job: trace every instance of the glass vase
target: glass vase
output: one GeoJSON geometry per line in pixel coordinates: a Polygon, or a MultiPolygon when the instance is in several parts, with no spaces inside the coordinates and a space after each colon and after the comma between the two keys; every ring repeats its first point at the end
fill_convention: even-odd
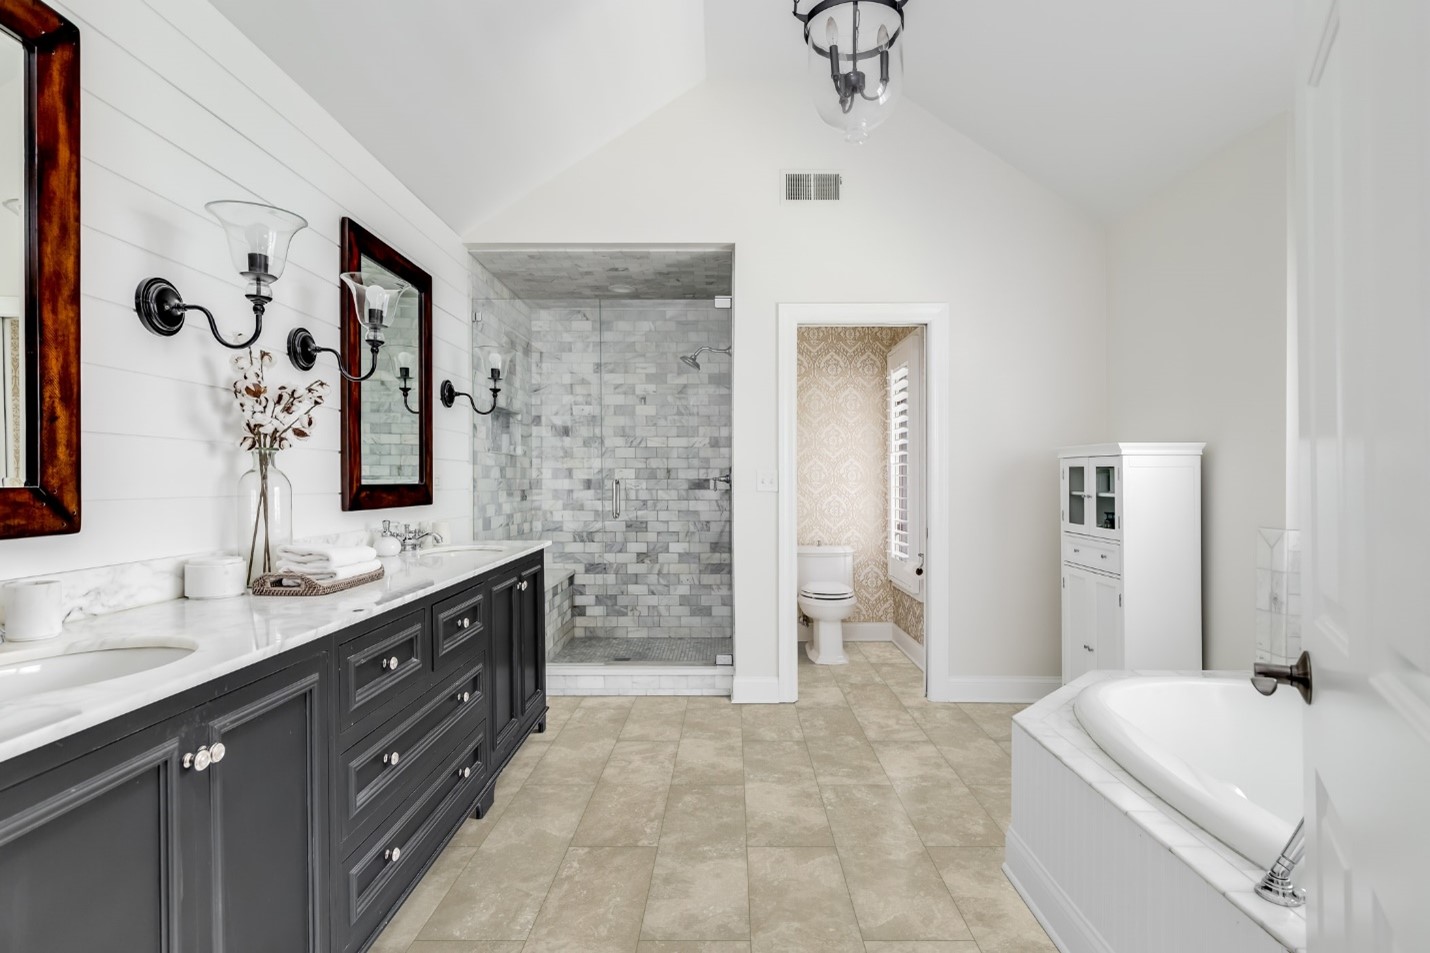
{"type": "Polygon", "coordinates": [[[267,447],[253,450],[253,467],[240,478],[238,486],[238,505],[241,548],[247,559],[249,584],[260,576],[276,570],[278,548],[292,539],[292,484],[276,464],[277,450],[267,447]]]}

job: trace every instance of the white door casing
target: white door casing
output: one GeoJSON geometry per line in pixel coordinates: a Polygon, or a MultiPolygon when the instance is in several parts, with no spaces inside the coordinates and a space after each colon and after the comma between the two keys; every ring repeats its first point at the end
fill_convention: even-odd
{"type": "Polygon", "coordinates": [[[1301,519],[1303,531],[1303,639],[1314,668],[1314,700],[1306,710],[1305,748],[1308,866],[1300,881],[1309,889],[1309,953],[1417,953],[1430,947],[1430,657],[1430,257],[1430,4],[1417,0],[1303,0],[1299,7],[1295,163],[1301,519]]]}

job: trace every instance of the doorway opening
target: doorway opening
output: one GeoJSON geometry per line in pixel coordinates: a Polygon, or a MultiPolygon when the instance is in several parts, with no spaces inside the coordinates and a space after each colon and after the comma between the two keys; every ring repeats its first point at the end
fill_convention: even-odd
{"type": "Polygon", "coordinates": [[[905,656],[925,672],[925,694],[938,700],[946,674],[948,588],[932,582],[936,570],[947,572],[947,517],[938,487],[946,485],[945,385],[929,367],[947,367],[947,307],[942,305],[781,305],[779,310],[781,494],[779,520],[780,563],[778,701],[797,701],[801,667],[905,656]]]}

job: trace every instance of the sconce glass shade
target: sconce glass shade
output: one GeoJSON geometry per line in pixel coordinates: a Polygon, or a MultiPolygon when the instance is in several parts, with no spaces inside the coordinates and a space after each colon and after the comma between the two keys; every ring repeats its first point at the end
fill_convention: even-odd
{"type": "Polygon", "coordinates": [[[846,0],[822,12],[808,23],[808,83],[820,117],[828,124],[844,131],[847,141],[861,143],[891,115],[902,96],[904,81],[902,8],[873,0],[846,0]]]}
{"type": "Polygon", "coordinates": [[[207,203],[205,208],[223,225],[234,265],[240,274],[254,282],[254,295],[268,297],[267,287],[281,276],[285,268],[290,243],[294,235],[309,224],[303,217],[284,209],[247,201],[218,201],[207,203]]]}
{"type": "Polygon", "coordinates": [[[476,347],[475,376],[474,385],[492,388],[499,388],[511,385],[518,373],[515,350],[509,348],[493,346],[476,347]]]}
{"type": "Polygon", "coordinates": [[[341,273],[340,278],[352,296],[356,313],[367,329],[367,341],[383,342],[383,329],[390,323],[389,319],[404,294],[412,290],[412,286],[401,279],[389,278],[380,282],[360,271],[341,273]]]}
{"type": "Polygon", "coordinates": [[[405,382],[416,378],[416,358],[411,352],[403,351],[397,354],[394,359],[394,366],[396,375],[399,380],[405,382]]]}

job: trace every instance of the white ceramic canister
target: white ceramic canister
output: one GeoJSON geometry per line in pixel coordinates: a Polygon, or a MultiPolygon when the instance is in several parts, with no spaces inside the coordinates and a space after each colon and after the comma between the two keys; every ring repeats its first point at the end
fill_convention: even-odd
{"type": "Polygon", "coordinates": [[[6,583],[0,590],[0,597],[4,600],[5,616],[4,640],[11,642],[37,641],[52,638],[60,634],[65,614],[62,584],[57,580],[25,580],[6,583]]]}
{"type": "Polygon", "coordinates": [[[237,556],[213,556],[198,558],[187,561],[184,566],[185,596],[190,599],[218,599],[242,595],[246,589],[246,566],[244,560],[237,556]]]}

